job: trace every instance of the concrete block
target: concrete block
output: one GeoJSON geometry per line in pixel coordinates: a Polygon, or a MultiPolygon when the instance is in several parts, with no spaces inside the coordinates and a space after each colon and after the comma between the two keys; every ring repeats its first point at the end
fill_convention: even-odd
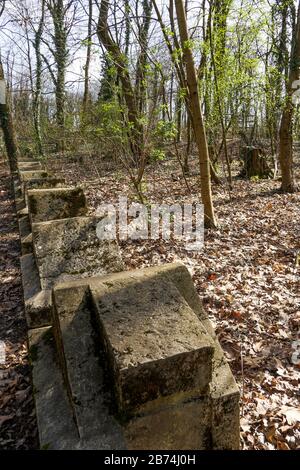
{"type": "Polygon", "coordinates": [[[63,219],[71,217],[76,217],[85,215],[87,212],[86,200],[82,188],[56,188],[54,189],[41,189],[29,190],[27,191],[28,203],[28,207],[31,220],[31,223],[48,221],[58,219],[63,219]]]}
{"type": "Polygon", "coordinates": [[[59,282],[88,277],[104,275],[111,272],[121,271],[123,267],[118,245],[115,241],[98,240],[96,233],[96,227],[100,219],[96,217],[76,217],[72,218],[33,224],[33,246],[42,289],[49,289],[55,284],[59,282]]]}
{"type": "Polygon", "coordinates": [[[126,415],[159,406],[169,398],[172,402],[204,393],[211,381],[212,369],[213,341],[192,310],[172,282],[165,278],[150,277],[136,280],[129,272],[123,274],[122,278],[113,277],[90,287],[106,351],[111,367],[119,412],[126,415]]]}

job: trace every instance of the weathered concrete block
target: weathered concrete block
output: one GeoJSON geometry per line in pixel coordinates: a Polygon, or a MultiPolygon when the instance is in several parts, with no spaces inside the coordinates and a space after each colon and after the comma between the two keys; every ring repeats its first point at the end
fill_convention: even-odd
{"type": "Polygon", "coordinates": [[[21,249],[22,255],[28,254],[33,252],[32,234],[31,233],[21,238],[21,249]]]}
{"type": "Polygon", "coordinates": [[[29,217],[30,216],[26,215],[18,219],[20,237],[22,240],[22,238],[27,236],[31,233],[31,229],[29,217]]]}
{"type": "Polygon", "coordinates": [[[51,327],[34,329],[29,331],[29,350],[32,367],[32,373],[35,390],[35,402],[40,444],[41,449],[58,450],[100,450],[118,450],[126,448],[125,442],[121,427],[111,414],[108,404],[109,395],[105,388],[102,369],[98,364],[84,362],[86,349],[85,345],[91,346],[90,338],[77,330],[75,324],[74,331],[77,338],[76,346],[80,352],[77,357],[72,370],[77,372],[76,381],[81,392],[85,390],[90,392],[85,394],[91,401],[80,403],[73,394],[74,404],[70,404],[70,397],[66,388],[60,368],[51,327]]]}
{"type": "Polygon", "coordinates": [[[203,450],[211,449],[211,405],[208,396],[202,396],[197,399],[177,404],[161,410],[155,411],[153,413],[131,419],[124,426],[124,435],[126,440],[127,448],[131,450],[203,450]]]}
{"type": "Polygon", "coordinates": [[[29,350],[29,355],[32,368],[32,375],[35,393],[34,394],[37,421],[39,434],[40,448],[43,449],[67,450],[76,448],[79,440],[78,433],[69,402],[62,378],[54,346],[54,340],[51,327],[30,330],[28,334],[29,350]]]}
{"type": "Polygon", "coordinates": [[[21,198],[22,196],[22,183],[21,185],[19,179],[15,178],[13,180],[13,186],[15,199],[21,198]]]}
{"type": "Polygon", "coordinates": [[[238,449],[240,444],[240,426],[239,422],[240,420],[239,405],[240,395],[235,381],[229,366],[224,357],[223,352],[217,340],[216,342],[213,363],[213,372],[212,381],[210,385],[210,393],[212,409],[212,431],[211,435],[212,449],[220,450],[224,449],[233,450],[238,449]]]}
{"type": "Polygon", "coordinates": [[[20,257],[22,276],[23,293],[24,297],[25,313],[28,328],[36,328],[48,325],[50,325],[52,321],[52,299],[50,290],[41,290],[41,285],[35,261],[33,254],[26,254],[20,257]]]}
{"type": "Polygon", "coordinates": [[[23,170],[19,172],[21,182],[30,181],[28,180],[45,178],[49,177],[49,175],[45,170],[41,170],[23,171],[23,170]]]}
{"type": "Polygon", "coordinates": [[[66,179],[62,178],[48,177],[50,178],[42,178],[32,179],[24,183],[25,189],[25,190],[42,189],[48,189],[60,187],[64,186],[65,188],[65,180],[66,179]]]}
{"type": "Polygon", "coordinates": [[[67,219],[57,220],[41,223],[35,223],[32,227],[34,251],[42,289],[47,289],[52,287],[56,283],[69,280],[102,275],[112,272],[122,271],[123,267],[118,245],[115,241],[102,241],[97,238],[96,231],[96,227],[100,219],[96,217],[75,217],[67,219]]]}
{"type": "Polygon", "coordinates": [[[28,216],[28,208],[27,206],[23,208],[17,210],[17,214],[18,218],[22,218],[26,216],[28,216]]]}
{"type": "Polygon", "coordinates": [[[63,219],[71,217],[76,217],[84,215],[87,213],[86,201],[83,190],[80,188],[57,188],[53,189],[40,189],[30,190],[27,192],[29,213],[32,223],[41,222],[58,219],[63,219]]]}
{"type": "Polygon", "coordinates": [[[74,412],[74,417],[80,438],[85,439],[93,438],[102,441],[102,445],[106,442],[104,449],[107,445],[124,447],[124,441],[121,427],[108,411],[107,403],[108,399],[105,389],[103,371],[99,364],[99,357],[95,352],[95,347],[99,349],[96,332],[93,327],[89,299],[88,284],[84,284],[74,289],[57,290],[53,297],[54,307],[54,319],[53,326],[57,344],[57,349],[68,395],[74,412]]]}
{"type": "Polygon", "coordinates": [[[20,171],[29,171],[42,170],[43,168],[43,166],[41,162],[33,161],[27,161],[25,162],[20,162],[18,163],[18,167],[20,171]]]}
{"type": "Polygon", "coordinates": [[[186,269],[178,264],[130,272],[110,274],[99,278],[88,278],[56,285],[53,291],[53,331],[56,342],[48,329],[33,330],[30,334],[30,343],[33,347],[33,379],[37,392],[35,396],[41,445],[51,449],[143,449],[148,450],[239,449],[239,393],[232,375],[199,300],[197,300],[191,278],[186,269]],[[199,341],[207,343],[213,350],[211,375],[207,386],[203,388],[203,377],[198,374],[202,366],[193,361],[184,368],[178,359],[181,355],[195,359],[193,353],[199,350],[199,341]],[[120,415],[115,399],[117,393],[110,393],[109,388],[117,385],[122,392],[121,403],[129,413],[120,415]],[[142,385],[138,384],[134,373],[123,376],[124,369],[139,370],[139,363],[144,367],[139,378],[142,385]],[[175,382],[175,372],[164,366],[173,355],[178,384],[175,382]],[[186,297],[179,293],[179,285],[186,297]],[[143,373],[149,365],[149,374],[143,373]],[[161,395],[157,399],[157,389],[161,395]],[[137,399],[142,405],[137,407],[137,399]],[[203,327],[203,320],[208,323],[203,327]]]}
{"type": "Polygon", "coordinates": [[[139,280],[132,277],[130,273],[124,274],[122,278],[106,280],[90,287],[97,312],[100,326],[106,346],[106,350],[111,366],[119,412],[126,414],[143,410],[148,407],[161,406],[164,400],[182,400],[204,393],[210,383],[212,374],[212,359],[214,344],[211,338],[194,313],[172,282],[167,279],[148,278],[139,280]]]}
{"type": "Polygon", "coordinates": [[[18,214],[19,213],[26,208],[26,204],[24,198],[22,197],[15,199],[16,210],[18,214]]]}

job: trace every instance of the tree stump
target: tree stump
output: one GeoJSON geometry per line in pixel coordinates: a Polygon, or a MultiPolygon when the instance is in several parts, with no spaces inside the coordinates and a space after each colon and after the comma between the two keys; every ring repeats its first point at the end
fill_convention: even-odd
{"type": "Polygon", "coordinates": [[[266,157],[265,153],[261,147],[247,146],[241,148],[240,156],[243,162],[243,167],[239,175],[244,178],[258,177],[259,178],[268,178],[272,176],[272,171],[269,166],[266,157]]]}

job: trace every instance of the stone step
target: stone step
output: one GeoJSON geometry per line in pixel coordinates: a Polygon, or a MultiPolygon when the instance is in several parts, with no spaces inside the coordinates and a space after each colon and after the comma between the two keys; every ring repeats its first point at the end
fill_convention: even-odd
{"type": "Polygon", "coordinates": [[[92,298],[111,370],[115,371],[112,376],[119,413],[126,415],[145,412],[145,410],[163,407],[165,403],[197,398],[206,391],[212,376],[212,359],[214,342],[176,287],[169,279],[146,276],[139,279],[129,273],[122,276],[114,276],[90,286],[92,298]]]}
{"type": "Polygon", "coordinates": [[[27,162],[29,161],[36,162],[35,158],[33,156],[27,155],[22,155],[18,157],[18,163],[27,162]]]}
{"type": "Polygon", "coordinates": [[[194,449],[239,449],[239,393],[233,377],[215,338],[203,324],[202,319],[208,320],[199,300],[195,300],[193,283],[186,269],[178,264],[165,267],[152,268],[132,272],[111,274],[103,277],[65,283],[54,287],[54,332],[59,361],[61,365],[70,403],[81,439],[89,437],[91,431],[97,437],[100,411],[93,414],[93,409],[98,410],[105,402],[122,427],[122,435],[128,449],[167,449],[171,450],[194,449]],[[105,398],[106,388],[101,388],[102,379],[111,388],[110,399],[105,398]],[[198,351],[202,349],[208,360],[199,360],[198,351]],[[186,297],[175,287],[181,282],[186,297]]]}
{"type": "MultiPolygon", "coordinates": [[[[98,365],[95,375],[88,376],[92,369],[82,362],[81,375],[76,376],[88,389],[93,390],[94,384],[104,392],[95,397],[95,401],[90,403],[90,409],[94,404],[94,411],[85,417],[87,428],[92,432],[87,432],[80,436],[73,408],[70,403],[67,391],[59,364],[51,327],[29,330],[29,348],[35,394],[34,394],[39,434],[40,448],[52,450],[97,450],[101,449],[108,450],[119,450],[126,449],[120,426],[111,414],[109,407],[109,394],[104,390],[103,376],[101,365],[98,365]]],[[[86,409],[87,404],[77,402],[77,408],[86,409]]],[[[84,351],[85,345],[84,341],[77,345],[84,351]]],[[[77,332],[79,337],[81,332],[77,332]]]]}
{"type": "Polygon", "coordinates": [[[49,289],[56,283],[79,278],[104,275],[111,272],[121,271],[123,266],[118,245],[116,241],[99,240],[96,234],[96,229],[97,225],[101,219],[98,217],[76,217],[33,224],[32,228],[34,252],[42,289],[49,289]]]}
{"type": "Polygon", "coordinates": [[[31,233],[21,238],[21,249],[22,255],[24,255],[29,254],[33,252],[32,233],[31,233]]]}
{"type": "Polygon", "coordinates": [[[18,169],[21,171],[27,171],[42,170],[44,169],[42,164],[41,162],[33,161],[25,161],[23,162],[19,162],[18,165],[18,169]]]}
{"type": "Polygon", "coordinates": [[[73,449],[78,446],[79,436],[62,378],[54,346],[54,341],[51,327],[30,330],[28,334],[29,346],[29,355],[32,368],[32,376],[34,387],[34,396],[39,436],[40,446],[41,450],[55,449],[53,450],[73,449]]]}
{"type": "Polygon", "coordinates": [[[87,211],[86,201],[83,190],[80,188],[55,188],[53,189],[36,189],[27,191],[28,203],[28,207],[31,220],[31,223],[43,222],[52,220],[63,219],[71,217],[77,217],[86,215],[87,211]]]}
{"type": "Polygon", "coordinates": [[[40,178],[32,179],[24,183],[25,190],[42,189],[48,189],[60,187],[67,187],[64,178],[61,178],[49,177],[47,178],[40,178]]]}
{"type": "Polygon", "coordinates": [[[26,182],[30,180],[35,179],[47,178],[50,176],[48,172],[44,170],[33,170],[29,171],[27,170],[23,170],[19,172],[20,181],[22,182],[26,182]]]}
{"type": "MultiPolygon", "coordinates": [[[[52,321],[51,316],[52,309],[51,288],[56,284],[65,280],[78,279],[91,276],[101,275],[123,270],[123,265],[117,243],[113,241],[100,241],[96,235],[96,227],[100,218],[88,217],[65,219],[32,224],[33,234],[27,234],[22,241],[27,243],[26,249],[30,249],[31,237],[34,253],[21,256],[21,263],[25,302],[25,313],[29,328],[41,327],[50,325],[52,321]]],[[[25,227],[25,219],[19,219],[23,221],[25,227]]]]}
{"type": "Polygon", "coordinates": [[[21,239],[27,236],[31,233],[31,229],[29,217],[30,216],[26,215],[18,219],[20,237],[21,239]]]}
{"type": "Polygon", "coordinates": [[[22,218],[26,216],[28,216],[29,213],[28,208],[27,206],[21,209],[17,210],[17,214],[18,218],[22,218]]]}
{"type": "Polygon", "coordinates": [[[52,305],[51,290],[42,290],[34,256],[33,254],[27,254],[20,257],[21,264],[22,280],[24,300],[26,321],[27,321],[28,328],[36,328],[52,324],[52,305]]]}

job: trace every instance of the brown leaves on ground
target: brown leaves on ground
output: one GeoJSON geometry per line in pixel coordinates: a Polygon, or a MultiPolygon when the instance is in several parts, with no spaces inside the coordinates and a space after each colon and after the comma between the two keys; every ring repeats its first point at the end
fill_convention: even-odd
{"type": "Polygon", "coordinates": [[[5,345],[5,363],[0,365],[0,449],[26,449],[38,447],[36,421],[34,407],[27,347],[27,329],[24,314],[19,261],[20,247],[17,223],[8,173],[4,165],[0,162],[0,339],[5,345]]]}
{"type": "MultiPolygon", "coordinates": [[[[161,240],[127,241],[121,243],[122,255],[129,270],[167,262],[182,261],[190,270],[199,294],[209,315],[241,390],[241,444],[243,449],[272,449],[287,450],[300,448],[300,420],[299,395],[300,367],[292,359],[300,330],[300,283],[298,258],[300,247],[300,194],[280,194],[278,190],[280,182],[271,180],[256,182],[235,180],[230,199],[226,187],[214,187],[214,200],[220,224],[219,230],[205,232],[205,248],[198,252],[188,252],[182,243],[172,240],[166,242],[161,240]]],[[[26,327],[24,319],[19,266],[19,243],[8,179],[2,166],[0,196],[0,340],[5,340],[7,359],[6,366],[0,366],[0,448],[33,448],[37,446],[36,428],[26,346],[26,327]]],[[[61,160],[55,167],[57,176],[61,171],[71,183],[81,183],[85,188],[90,206],[94,209],[102,202],[117,203],[119,194],[134,199],[128,178],[121,170],[105,172],[99,166],[96,180],[95,164],[66,164],[61,160]]],[[[190,192],[186,188],[173,160],[147,167],[145,178],[145,194],[148,203],[198,202],[199,184],[197,176],[188,177],[190,192]]],[[[192,173],[197,171],[196,160],[192,164],[192,173]]]]}
{"type": "MultiPolygon", "coordinates": [[[[230,197],[226,187],[214,187],[214,201],[220,225],[219,230],[205,232],[205,248],[199,252],[188,252],[182,243],[171,241],[131,241],[121,242],[122,254],[129,270],[168,262],[181,261],[188,267],[224,350],[241,390],[241,444],[243,449],[274,449],[287,450],[300,448],[299,391],[300,367],[292,362],[293,342],[298,339],[300,332],[300,287],[299,266],[296,261],[300,248],[300,194],[281,194],[278,190],[281,182],[271,180],[257,181],[244,181],[236,179],[230,197]]],[[[198,201],[199,187],[198,176],[188,177],[191,194],[187,189],[174,160],[147,167],[145,178],[145,195],[148,203],[178,203],[198,201]]],[[[90,205],[96,209],[99,204],[118,202],[118,195],[127,195],[132,201],[135,197],[126,174],[120,171],[105,172],[99,168],[99,173],[102,177],[93,180],[93,167],[88,161],[84,169],[74,165],[63,165],[63,173],[68,175],[69,181],[83,183],[90,205]]],[[[196,158],[192,163],[192,173],[197,171],[196,158]]]]}

